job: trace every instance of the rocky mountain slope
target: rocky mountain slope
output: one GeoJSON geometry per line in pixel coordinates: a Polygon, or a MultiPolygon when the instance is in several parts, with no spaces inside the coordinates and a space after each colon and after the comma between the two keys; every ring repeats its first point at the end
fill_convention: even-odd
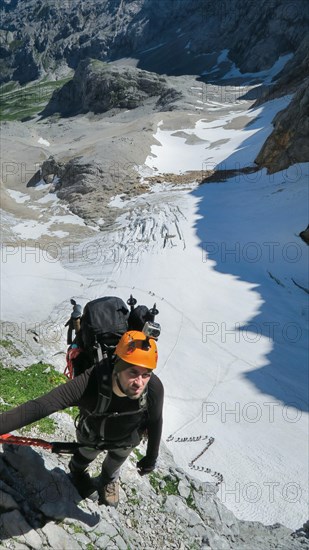
{"type": "MultiPolygon", "coordinates": [[[[162,112],[166,112],[164,123],[175,131],[191,127],[207,110],[207,102],[196,89],[207,86],[207,97],[216,89],[233,88],[233,79],[223,80],[235,64],[243,73],[252,73],[271,68],[281,55],[293,54],[275,83],[268,84],[262,96],[259,88],[253,91],[260,104],[276,97],[295,94],[287,108],[276,115],[273,130],[256,159],[257,165],[273,172],[287,168],[292,163],[309,161],[308,74],[308,40],[305,36],[309,21],[306,0],[246,0],[218,2],[210,0],[68,0],[2,0],[0,31],[0,82],[8,88],[46,80],[56,82],[74,72],[74,77],[56,91],[42,113],[37,136],[33,137],[31,120],[21,124],[25,133],[22,144],[31,142],[33,150],[39,136],[48,137],[56,151],[56,159],[41,149],[39,159],[41,167],[34,177],[28,172],[18,190],[44,179],[73,212],[92,221],[103,218],[106,229],[117,213],[110,214],[106,205],[115,194],[131,197],[145,191],[137,170],[149,153],[162,112]],[[189,122],[189,111],[197,101],[203,104],[189,122]],[[87,120],[77,120],[79,114],[88,114],[87,120]],[[227,55],[220,58],[221,50],[227,50],[227,55]],[[144,139],[135,148],[140,134],[144,139]]],[[[48,548],[63,549],[124,548],[237,549],[241,550],[270,549],[292,550],[309,548],[308,524],[294,533],[281,525],[265,526],[257,522],[239,521],[216,496],[219,487],[212,483],[201,483],[178,469],[163,444],[158,473],[143,479],[138,477],[133,461],[129,461],[122,478],[121,505],[117,511],[109,510],[89,501],[80,503],[78,495],[66,476],[68,459],[27,448],[5,446],[0,454],[0,549],[9,548],[19,550],[48,548]]],[[[6,127],[7,147],[11,150],[16,134],[16,126],[6,127]]],[[[71,426],[60,430],[59,438],[74,438],[71,426]]],[[[227,89],[235,111],[237,92],[227,89]]],[[[249,82],[261,83],[263,78],[251,76],[249,82]]],[[[99,465],[96,461],[92,473],[97,476],[99,465]]],[[[7,155],[4,162],[16,161],[7,155]]],[[[247,83],[245,76],[236,82],[247,83]]]]}
{"type": "Polygon", "coordinates": [[[56,112],[64,116],[73,116],[77,114],[92,112],[96,114],[116,109],[135,109],[150,98],[156,97],[156,104],[157,110],[169,110],[171,103],[182,97],[182,93],[169,85],[167,79],[154,73],[131,67],[123,67],[90,59],[86,59],[80,62],[74,74],[74,78],[53,94],[51,100],[41,116],[47,116],[56,112]]]}
{"type": "MultiPolygon", "coordinates": [[[[187,475],[174,463],[170,454],[163,444],[158,471],[143,478],[139,477],[135,469],[136,456],[129,459],[123,470],[120,495],[121,501],[117,510],[100,506],[88,499],[81,502],[78,494],[66,475],[68,458],[49,454],[40,450],[6,445],[0,456],[0,549],[22,550],[52,548],[56,550],[104,549],[113,550],[161,549],[198,550],[259,550],[263,549],[292,550],[305,550],[309,548],[309,536],[308,523],[295,532],[280,525],[265,526],[258,522],[240,521],[228,510],[217,497],[218,486],[214,483],[203,483],[187,475]]],[[[92,467],[93,476],[98,475],[100,462],[98,458],[92,467]]]]}
{"type": "Polygon", "coordinates": [[[175,74],[198,74],[206,69],[212,53],[228,48],[231,61],[235,62],[242,72],[255,72],[271,67],[281,54],[295,52],[304,36],[308,25],[308,19],[305,0],[295,2],[275,0],[224,2],[216,3],[211,0],[138,0],[103,0],[96,2],[89,0],[26,0],[2,1],[1,34],[1,82],[15,80],[24,83],[52,73],[60,74],[69,67],[75,69],[81,60],[89,57],[105,61],[115,60],[125,56],[138,58],[140,68],[160,73],[175,74]]]}
{"type": "Polygon", "coordinates": [[[299,88],[289,106],[284,110],[278,113],[272,122],[274,126],[274,130],[263,146],[255,161],[260,167],[267,167],[269,173],[273,173],[287,168],[293,164],[309,161],[309,78],[307,78],[299,88]]]}
{"type": "Polygon", "coordinates": [[[306,141],[308,137],[308,107],[305,81],[308,76],[308,38],[306,33],[309,23],[305,0],[292,3],[287,0],[262,0],[215,3],[211,0],[156,0],[104,0],[97,2],[86,0],[67,1],[55,0],[7,0],[2,3],[0,34],[0,83],[16,81],[22,84],[38,79],[63,77],[71,69],[76,69],[74,79],[63,86],[43,112],[45,116],[56,112],[66,116],[90,111],[96,113],[121,108],[133,109],[155,94],[157,101],[156,110],[170,110],[181,96],[181,91],[154,74],[145,76],[132,66],[124,69],[99,66],[99,61],[114,61],[123,57],[133,57],[138,68],[160,74],[201,74],[204,82],[216,81],[222,87],[227,83],[219,80],[230,70],[233,62],[244,73],[254,73],[271,67],[282,54],[295,54],[283,70],[278,81],[261,96],[258,92],[259,101],[266,101],[272,97],[296,92],[299,86],[303,87],[293,104],[274,121],[274,132],[256,160],[258,165],[274,172],[295,162],[304,162],[308,160],[306,141]],[[229,55],[216,66],[219,53],[225,48],[229,55]]]}
{"type": "Polygon", "coordinates": [[[309,162],[309,95],[308,91],[309,81],[309,37],[307,34],[301,42],[293,58],[289,61],[276,82],[267,90],[265,94],[257,104],[288,94],[295,94],[291,102],[286,109],[279,113],[273,121],[274,130],[270,136],[266,141],[255,162],[261,167],[266,166],[270,174],[271,173],[284,169],[297,162],[309,162]]]}

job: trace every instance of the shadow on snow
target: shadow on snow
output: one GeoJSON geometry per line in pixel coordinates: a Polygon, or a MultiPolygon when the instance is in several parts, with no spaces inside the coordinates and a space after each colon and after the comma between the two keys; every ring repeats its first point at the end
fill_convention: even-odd
{"type": "MultiPolygon", "coordinates": [[[[306,192],[307,164],[293,166],[284,172],[268,175],[264,169],[250,174],[240,174],[223,183],[199,186],[191,193],[199,199],[196,226],[196,231],[203,249],[203,261],[213,261],[215,270],[223,274],[232,275],[238,280],[255,285],[248,292],[257,292],[261,300],[258,313],[244,325],[238,324],[235,318],[234,334],[226,334],[226,343],[231,338],[254,343],[263,338],[267,339],[272,349],[264,357],[264,365],[243,374],[256,388],[286,405],[302,411],[308,411],[308,314],[309,310],[308,295],[296,283],[306,287],[306,259],[308,252],[307,246],[299,237],[299,233],[307,224],[306,192]],[[298,193],[298,202],[293,203],[293,199],[298,193]],[[299,201],[299,195],[304,199],[299,201]]],[[[216,167],[222,170],[246,165],[246,156],[255,157],[264,141],[267,130],[258,119],[248,124],[244,131],[260,127],[257,133],[247,138],[233,154],[216,167]]],[[[227,281],[233,293],[233,282],[227,281]]]]}

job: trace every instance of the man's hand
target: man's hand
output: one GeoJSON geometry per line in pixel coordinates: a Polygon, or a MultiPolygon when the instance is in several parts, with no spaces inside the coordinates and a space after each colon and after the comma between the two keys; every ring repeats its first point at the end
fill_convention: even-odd
{"type": "Polygon", "coordinates": [[[152,459],[147,458],[147,456],[145,456],[138,462],[137,463],[137,469],[140,476],[143,476],[150,473],[151,472],[155,469],[156,461],[152,459]]]}

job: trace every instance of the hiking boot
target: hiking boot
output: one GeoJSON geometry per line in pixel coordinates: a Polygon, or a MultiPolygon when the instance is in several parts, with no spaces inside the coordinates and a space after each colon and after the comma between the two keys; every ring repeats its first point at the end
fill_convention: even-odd
{"type": "Polygon", "coordinates": [[[92,479],[87,471],[83,470],[79,471],[74,469],[70,467],[71,472],[70,473],[70,479],[80,495],[83,499],[88,498],[92,500],[96,500],[96,488],[92,479]]]}
{"type": "Polygon", "coordinates": [[[118,506],[119,500],[119,482],[117,481],[111,481],[103,485],[102,485],[98,488],[99,498],[99,504],[105,504],[106,506],[110,506],[115,508],[118,506]]]}

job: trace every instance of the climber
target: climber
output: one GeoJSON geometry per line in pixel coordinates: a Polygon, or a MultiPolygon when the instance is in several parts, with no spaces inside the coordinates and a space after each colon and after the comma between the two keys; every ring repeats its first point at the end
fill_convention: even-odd
{"type": "Polygon", "coordinates": [[[148,438],[146,456],[137,462],[138,473],[142,476],[154,470],[158,454],[162,429],[163,385],[159,379],[153,372],[157,365],[157,346],[155,340],[138,331],[128,331],[121,338],[115,350],[115,359],[112,372],[108,382],[109,389],[101,385],[98,377],[103,377],[97,366],[90,367],[82,374],[42,396],[1,414],[0,419],[0,435],[15,430],[65,408],[78,405],[80,411],[77,427],[77,441],[82,444],[72,457],[69,466],[71,478],[82,498],[93,498],[97,490],[100,504],[117,507],[119,500],[119,479],[120,468],[132,451],[140,442],[146,429],[148,438]],[[108,450],[102,465],[101,474],[96,484],[87,471],[89,464],[104,450],[108,450]],[[106,393],[105,398],[104,413],[92,415],[93,411],[97,411],[98,388],[106,393]]]}

